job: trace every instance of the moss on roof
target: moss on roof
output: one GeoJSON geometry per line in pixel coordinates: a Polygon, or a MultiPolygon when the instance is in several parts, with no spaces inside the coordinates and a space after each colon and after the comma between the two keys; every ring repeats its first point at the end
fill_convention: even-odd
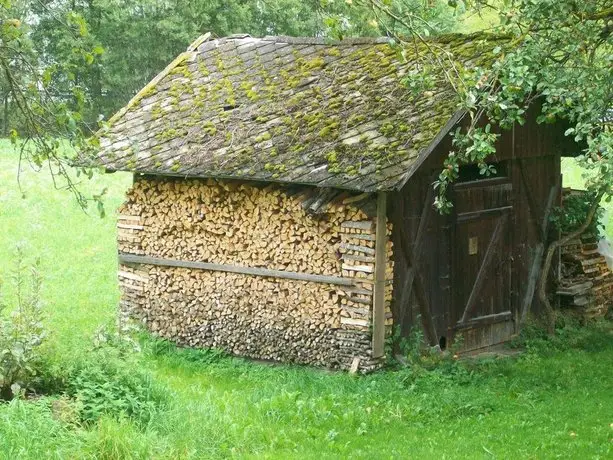
{"type": "Polygon", "coordinates": [[[331,43],[323,40],[280,37],[253,38],[245,36],[205,41],[195,49],[181,55],[148,85],[115,117],[101,139],[102,151],[98,160],[106,169],[202,177],[226,177],[300,183],[366,191],[392,189],[400,184],[419,158],[457,111],[456,95],[439,65],[424,66],[423,56],[432,55],[441,63],[468,68],[490,65],[493,59],[492,50],[506,39],[481,34],[465,35],[443,35],[427,43],[417,42],[401,50],[390,47],[384,40],[358,39],[331,43]],[[417,71],[428,73],[425,86],[411,92],[403,82],[417,71]]]}

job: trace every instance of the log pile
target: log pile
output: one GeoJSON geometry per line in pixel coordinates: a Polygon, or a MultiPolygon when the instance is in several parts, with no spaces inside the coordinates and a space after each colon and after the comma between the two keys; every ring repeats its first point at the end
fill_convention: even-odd
{"type": "Polygon", "coordinates": [[[562,249],[561,253],[562,259],[562,275],[557,293],[560,297],[560,306],[573,309],[581,314],[586,319],[604,317],[613,302],[613,275],[607,266],[605,258],[598,251],[598,239],[596,235],[584,234],[580,238],[569,241],[562,249]]]}
{"type": "MultiPolygon", "coordinates": [[[[344,369],[350,366],[356,356],[356,350],[361,350],[360,356],[360,365],[366,370],[371,370],[377,367],[379,360],[372,358],[370,330],[373,318],[373,297],[375,265],[375,245],[376,231],[374,222],[370,220],[346,221],[341,223],[339,251],[343,276],[355,279],[354,286],[342,289],[341,308],[341,327],[337,334],[340,347],[339,355],[344,369]]],[[[392,293],[393,265],[391,261],[392,245],[390,240],[391,228],[389,224],[386,230],[388,237],[386,251],[387,253],[385,307],[387,335],[391,332],[392,320],[391,307],[392,293]]]]}
{"type": "MultiPolygon", "coordinates": [[[[381,365],[381,358],[372,358],[373,295],[375,266],[376,205],[373,195],[351,195],[337,191],[254,185],[236,182],[168,179],[142,177],[136,181],[120,211],[117,227],[119,252],[162,259],[219,264],[219,269],[206,270],[139,263],[120,264],[121,309],[144,322],[152,332],[186,346],[222,348],[234,354],[260,359],[311,364],[346,369],[357,366],[360,371],[369,371],[381,365]],[[227,267],[248,267],[334,277],[332,283],[223,271],[227,267]]],[[[390,242],[387,246],[386,326],[391,329],[392,247],[390,242]]]]}

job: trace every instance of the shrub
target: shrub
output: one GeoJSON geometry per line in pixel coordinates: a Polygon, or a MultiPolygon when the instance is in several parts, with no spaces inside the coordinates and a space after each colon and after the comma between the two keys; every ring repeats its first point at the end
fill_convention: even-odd
{"type": "Polygon", "coordinates": [[[40,296],[41,278],[36,266],[31,267],[29,280],[24,273],[25,269],[22,263],[22,254],[18,252],[17,267],[12,278],[15,286],[16,307],[13,311],[7,312],[9,306],[0,300],[0,399],[9,399],[31,388],[42,361],[40,347],[46,337],[46,333],[42,321],[42,310],[40,296]]]}
{"type": "Polygon", "coordinates": [[[95,331],[93,339],[93,349],[99,351],[103,351],[107,354],[121,359],[128,358],[141,351],[141,347],[139,343],[135,338],[142,329],[140,325],[125,317],[119,311],[116,320],[102,325],[95,331]]]}
{"type": "Polygon", "coordinates": [[[606,320],[591,321],[583,325],[580,320],[572,315],[560,312],[557,316],[555,333],[551,336],[539,323],[529,323],[524,326],[519,336],[509,344],[513,347],[523,348],[532,355],[547,355],[552,353],[574,349],[579,349],[596,352],[611,347],[611,333],[613,326],[610,321],[606,320]]]}
{"type": "MultiPolygon", "coordinates": [[[[569,233],[574,231],[580,227],[586,219],[593,202],[596,196],[595,192],[583,191],[585,192],[572,193],[565,197],[563,207],[553,208],[550,218],[555,227],[563,233],[569,233]]],[[[600,205],[597,210],[594,218],[585,233],[591,233],[600,237],[604,225],[602,224],[604,215],[604,208],[600,205]]]]}
{"type": "Polygon", "coordinates": [[[68,395],[76,399],[80,408],[80,417],[83,422],[94,422],[105,416],[118,417],[129,417],[142,424],[147,423],[156,412],[166,404],[166,389],[155,383],[150,373],[141,369],[131,360],[121,360],[111,356],[103,351],[94,352],[82,359],[68,372],[65,390],[68,395]]]}

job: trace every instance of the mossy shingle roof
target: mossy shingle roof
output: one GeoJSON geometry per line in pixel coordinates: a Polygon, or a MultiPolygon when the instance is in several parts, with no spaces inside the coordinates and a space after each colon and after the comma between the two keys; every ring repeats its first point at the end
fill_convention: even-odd
{"type": "MultiPolygon", "coordinates": [[[[402,184],[453,121],[457,111],[455,92],[434,65],[430,89],[415,93],[400,81],[417,67],[415,56],[428,51],[422,42],[406,47],[404,61],[383,39],[356,39],[333,42],[309,38],[232,36],[227,38],[197,41],[149,84],[123,109],[110,120],[109,126],[101,135],[101,151],[95,162],[108,170],[124,170],[157,175],[234,178],[304,184],[363,191],[390,190],[402,184]]],[[[485,35],[446,35],[433,41],[442,62],[452,60],[464,66],[486,65],[501,39],[485,35]]]]}

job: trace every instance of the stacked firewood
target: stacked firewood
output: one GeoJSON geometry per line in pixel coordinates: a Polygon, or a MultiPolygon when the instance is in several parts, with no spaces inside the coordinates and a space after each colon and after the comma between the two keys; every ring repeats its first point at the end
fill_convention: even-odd
{"type": "Polygon", "coordinates": [[[562,249],[562,275],[557,293],[560,297],[560,306],[574,309],[587,319],[604,316],[613,303],[613,275],[607,266],[605,258],[598,251],[598,239],[596,235],[586,234],[579,238],[569,241],[562,249]]]}
{"type": "Polygon", "coordinates": [[[278,187],[257,187],[241,183],[190,180],[180,181],[156,180],[141,180],[136,183],[128,195],[128,201],[120,211],[120,215],[137,215],[145,229],[141,236],[142,250],[148,255],[206,262],[229,263],[280,270],[303,271],[315,274],[337,274],[340,268],[335,246],[339,239],[340,224],[344,221],[362,220],[369,218],[362,210],[342,204],[342,200],[330,203],[325,219],[313,219],[302,205],[309,197],[309,190],[292,195],[284,192],[278,187]]]}
{"type": "Polygon", "coordinates": [[[338,295],[329,285],[281,279],[255,277],[248,275],[177,268],[152,267],[149,273],[150,281],[148,293],[149,297],[144,309],[145,318],[153,332],[184,345],[222,348],[234,354],[264,359],[305,362],[322,365],[332,361],[336,348],[333,331],[339,325],[337,304],[333,297],[338,295]]]}
{"type": "MultiPolygon", "coordinates": [[[[122,308],[143,321],[154,333],[187,346],[222,348],[234,354],[256,358],[347,368],[357,364],[362,371],[376,368],[382,360],[372,357],[371,336],[375,264],[376,206],[372,195],[357,195],[303,187],[288,188],[217,181],[140,178],[129,192],[127,202],[119,209],[118,240],[120,253],[149,256],[154,258],[219,264],[220,270],[194,269],[145,264],[121,264],[119,277],[122,290],[122,308]],[[334,277],[340,284],[223,271],[226,266],[256,268],[334,277]]],[[[392,246],[388,243],[386,300],[387,324],[391,328],[392,246]]]]}
{"type": "MultiPolygon", "coordinates": [[[[372,357],[370,330],[373,318],[373,310],[372,306],[375,278],[375,244],[376,234],[374,222],[367,220],[362,221],[349,221],[341,223],[341,241],[339,246],[342,271],[342,276],[355,278],[355,285],[342,290],[343,296],[341,300],[341,328],[337,334],[338,340],[341,347],[339,354],[343,367],[350,367],[356,356],[356,350],[360,350],[361,368],[368,370],[375,369],[380,361],[372,357]]],[[[385,299],[385,310],[387,334],[391,333],[392,321],[391,305],[392,295],[393,266],[392,259],[392,244],[389,238],[391,234],[391,226],[387,225],[387,253],[385,299]]]]}

